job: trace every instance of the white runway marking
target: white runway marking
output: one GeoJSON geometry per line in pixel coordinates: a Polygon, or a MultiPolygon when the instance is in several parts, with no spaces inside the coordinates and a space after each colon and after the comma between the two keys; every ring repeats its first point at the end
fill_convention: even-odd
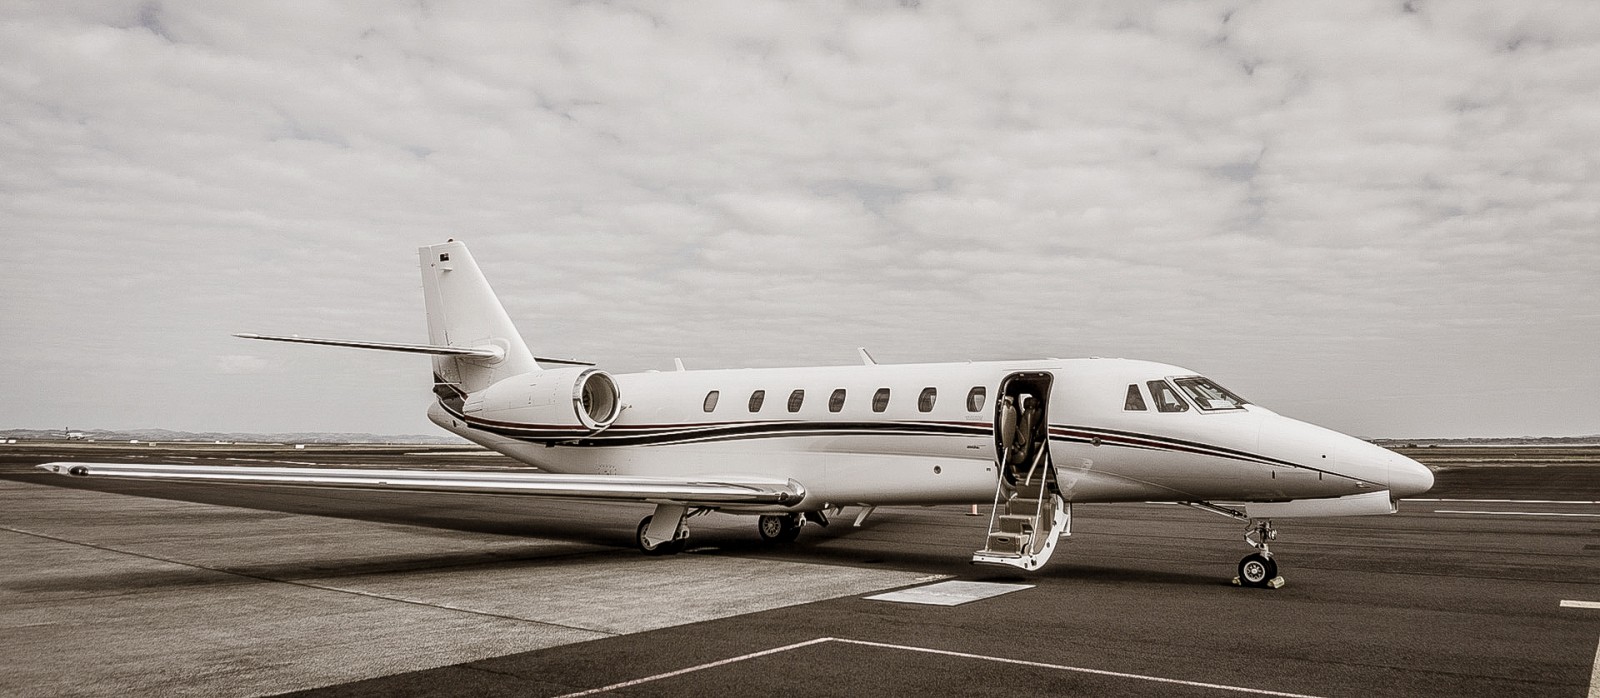
{"type": "Polygon", "coordinates": [[[1437,510],[1436,510],[1432,513],[1445,514],[1479,515],[1524,516],[1571,517],[1600,518],[1600,513],[1572,513],[1538,512],[1496,511],[1437,510]]]}
{"type": "Polygon", "coordinates": [[[1600,698],[1600,643],[1597,643],[1595,662],[1592,666],[1591,681],[1588,694],[1588,698],[1600,698]]]}
{"type": "Polygon", "coordinates": [[[962,581],[946,581],[919,587],[901,590],[865,597],[870,600],[945,606],[955,606],[978,600],[1035,587],[1030,584],[1014,584],[962,581]]]}
{"type": "Polygon", "coordinates": [[[1024,660],[904,645],[838,638],[825,637],[715,661],[678,670],[563,695],[555,698],[576,698],[634,686],[752,659],[810,646],[831,642],[987,661],[1039,668],[1202,688],[1256,695],[1276,696],[1287,698],[1318,698],[1317,696],[1177,679],[1024,660]]]}
{"type": "Polygon", "coordinates": [[[1600,602],[1569,600],[1562,600],[1559,607],[1576,608],[1600,609],[1600,602]]]}
{"type": "Polygon", "coordinates": [[[633,686],[751,659],[831,641],[834,638],[818,638],[807,641],[738,656],[673,671],[573,693],[563,694],[555,698],[576,698],[633,686]]]}
{"type": "Polygon", "coordinates": [[[1506,503],[1529,504],[1555,504],[1588,505],[1600,504],[1600,500],[1532,500],[1510,499],[1469,499],[1447,498],[1408,498],[1400,501],[1413,502],[1444,502],[1467,503],[1506,503]]]}
{"type": "Polygon", "coordinates": [[[446,666],[563,645],[926,583],[927,574],[730,557],[683,555],[646,561],[621,550],[577,542],[245,509],[0,480],[0,629],[27,628],[16,639],[0,630],[0,696],[19,692],[11,687],[51,686],[59,693],[81,696],[165,695],[273,695],[446,666]],[[216,632],[247,622],[250,633],[216,632]],[[26,589],[26,602],[11,603],[14,589],[26,589]],[[84,647],[92,648],[95,661],[83,661],[84,647]],[[160,652],[152,651],[150,637],[160,637],[160,652]],[[254,660],[271,647],[272,661],[254,660]]]}

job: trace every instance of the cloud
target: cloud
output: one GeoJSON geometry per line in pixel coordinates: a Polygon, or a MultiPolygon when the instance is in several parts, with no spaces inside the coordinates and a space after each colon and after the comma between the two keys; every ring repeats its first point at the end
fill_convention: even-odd
{"type": "Polygon", "coordinates": [[[228,354],[213,357],[212,362],[213,369],[219,373],[227,375],[251,375],[269,372],[273,367],[272,361],[254,355],[238,354],[228,354]]]}
{"type": "Polygon", "coordinates": [[[884,360],[1118,353],[1193,365],[1271,405],[1323,394],[1302,416],[1350,430],[1384,434],[1563,433],[1592,428],[1600,413],[1550,408],[1574,384],[1600,390],[1587,349],[1600,340],[1592,315],[1599,292],[1600,10],[1580,1],[1503,5],[1416,3],[853,4],[831,8],[771,2],[653,4],[315,5],[192,2],[11,5],[0,28],[0,224],[20,261],[1,280],[9,421],[119,422],[152,390],[171,397],[174,426],[421,431],[426,365],[271,347],[304,385],[188,382],[176,345],[219,372],[242,353],[230,331],[294,332],[409,341],[423,336],[413,248],[449,237],[465,238],[540,351],[598,359],[619,370],[669,366],[674,355],[701,367],[846,362],[863,342],[884,360]],[[1514,396],[1443,411],[1424,398],[1372,402],[1372,394],[1453,395],[1465,379],[1514,396]],[[318,385],[361,402],[308,408],[301,396],[318,385]],[[98,412],[52,397],[66,390],[104,393],[98,412]],[[100,367],[125,362],[144,367],[138,379],[100,367]]]}

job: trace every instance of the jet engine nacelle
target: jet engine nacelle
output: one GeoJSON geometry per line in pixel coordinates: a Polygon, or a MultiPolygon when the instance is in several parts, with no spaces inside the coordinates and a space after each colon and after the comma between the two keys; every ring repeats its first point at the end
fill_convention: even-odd
{"type": "Polygon", "coordinates": [[[499,422],[546,427],[564,427],[571,430],[596,433],[610,426],[620,413],[621,405],[616,384],[609,374],[595,368],[576,367],[531,372],[504,379],[468,397],[462,409],[468,416],[499,422]]]}

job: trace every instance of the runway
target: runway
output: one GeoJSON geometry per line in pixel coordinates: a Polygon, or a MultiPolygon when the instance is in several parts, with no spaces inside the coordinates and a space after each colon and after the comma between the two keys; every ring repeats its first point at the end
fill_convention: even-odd
{"type": "Polygon", "coordinates": [[[1228,585],[1244,546],[1242,524],[1181,506],[1151,504],[1077,506],[1073,534],[1041,573],[1022,575],[966,563],[988,524],[959,507],[881,508],[859,530],[849,527],[854,509],[825,529],[808,525],[797,544],[777,549],[760,544],[752,519],[715,514],[693,520],[694,542],[683,556],[651,559],[631,550],[633,528],[650,507],[556,503],[513,498],[72,480],[33,471],[30,465],[67,456],[89,460],[497,467],[506,461],[458,450],[414,447],[206,448],[78,444],[0,446],[0,693],[11,695],[203,694],[208,695],[614,695],[966,695],[1020,692],[1060,695],[1600,695],[1600,448],[1529,458],[1505,449],[1439,452],[1436,488],[1392,517],[1281,521],[1276,551],[1288,586],[1272,591],[1228,585]],[[954,607],[869,600],[869,596],[942,580],[1032,585],[954,607]]]}

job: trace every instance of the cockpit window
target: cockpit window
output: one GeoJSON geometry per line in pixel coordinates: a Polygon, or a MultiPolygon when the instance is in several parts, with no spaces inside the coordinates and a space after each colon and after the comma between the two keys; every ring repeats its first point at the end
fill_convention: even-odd
{"type": "Polygon", "coordinates": [[[1239,409],[1248,402],[1206,378],[1200,377],[1177,378],[1174,381],[1195,403],[1202,410],[1220,410],[1239,409]]]}
{"type": "Polygon", "coordinates": [[[1186,412],[1189,407],[1169,384],[1162,380],[1147,381],[1152,397],[1159,411],[1170,413],[1186,412]]]}
{"type": "Polygon", "coordinates": [[[1124,407],[1125,411],[1146,411],[1147,407],[1142,394],[1137,384],[1129,384],[1124,407]]]}

